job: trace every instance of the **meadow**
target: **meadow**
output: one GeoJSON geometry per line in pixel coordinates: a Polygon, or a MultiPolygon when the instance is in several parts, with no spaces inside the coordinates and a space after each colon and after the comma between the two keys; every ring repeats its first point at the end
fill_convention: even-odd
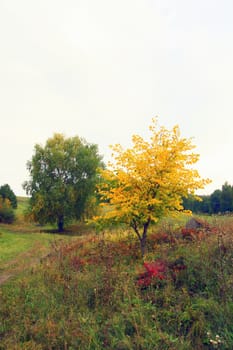
{"type": "Polygon", "coordinates": [[[233,253],[233,216],[201,218],[202,226],[197,229],[187,229],[184,224],[191,218],[183,215],[173,219],[163,219],[159,225],[151,227],[148,239],[147,252],[142,260],[138,242],[134,233],[125,227],[117,227],[96,232],[93,227],[71,226],[65,236],[42,232],[48,230],[23,221],[23,217],[13,225],[0,225],[0,274],[13,274],[0,286],[0,349],[56,349],[73,350],[77,349],[96,350],[106,349],[113,350],[152,350],[233,349],[233,277],[232,273],[233,253]]]}

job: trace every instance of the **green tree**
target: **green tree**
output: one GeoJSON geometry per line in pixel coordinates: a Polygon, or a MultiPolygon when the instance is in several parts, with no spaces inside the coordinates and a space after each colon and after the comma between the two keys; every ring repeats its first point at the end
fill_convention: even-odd
{"type": "Polygon", "coordinates": [[[194,196],[188,196],[187,198],[183,198],[183,206],[185,210],[190,210],[195,213],[209,213],[210,211],[210,196],[206,195],[200,195],[198,198],[194,196]]]}
{"type": "Polygon", "coordinates": [[[210,196],[210,200],[211,212],[215,214],[220,213],[221,211],[221,197],[222,193],[221,190],[215,190],[210,196]]]}
{"type": "Polygon", "coordinates": [[[8,184],[7,184],[0,186],[0,196],[1,196],[3,200],[7,199],[9,200],[11,205],[13,209],[16,209],[17,207],[17,198],[15,194],[8,184]]]}
{"type": "Polygon", "coordinates": [[[210,213],[210,196],[208,195],[204,195],[200,196],[201,201],[197,203],[199,204],[198,206],[199,210],[195,211],[197,212],[206,213],[204,214],[210,213]]]}
{"type": "Polygon", "coordinates": [[[52,138],[48,139],[45,146],[35,145],[34,154],[31,161],[26,164],[30,173],[30,180],[25,182],[23,186],[27,194],[31,196],[30,201],[30,212],[34,220],[42,224],[49,223],[57,223],[59,232],[64,230],[64,223],[71,219],[76,218],[80,219],[85,211],[86,204],[90,202],[90,198],[94,193],[96,184],[98,180],[98,168],[104,166],[98,153],[98,147],[94,144],[89,144],[84,140],[78,137],[66,138],[61,134],[55,134],[52,138]]]}
{"type": "Polygon", "coordinates": [[[225,182],[222,187],[221,196],[220,207],[221,205],[221,212],[233,211],[233,189],[231,185],[226,182],[225,182]]]}

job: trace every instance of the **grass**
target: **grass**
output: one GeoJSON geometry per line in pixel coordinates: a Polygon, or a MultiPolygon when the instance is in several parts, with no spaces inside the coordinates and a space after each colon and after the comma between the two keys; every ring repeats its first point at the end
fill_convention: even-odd
{"type": "Polygon", "coordinates": [[[13,259],[17,259],[17,257],[21,256],[26,253],[35,248],[38,251],[33,253],[38,256],[42,253],[42,250],[47,251],[50,243],[59,238],[59,240],[62,236],[55,235],[43,233],[39,232],[41,228],[39,228],[33,224],[24,222],[24,216],[23,216],[27,208],[28,202],[28,197],[17,197],[18,206],[15,211],[16,215],[16,222],[10,225],[4,224],[0,224],[0,269],[2,269],[3,265],[13,259]]]}
{"type": "Polygon", "coordinates": [[[45,227],[39,227],[32,223],[26,222],[24,220],[24,213],[27,207],[28,202],[28,198],[24,197],[18,197],[18,207],[16,211],[17,218],[14,224],[0,224],[0,284],[9,279],[10,278],[20,276],[26,271],[40,262],[41,258],[44,258],[50,251],[51,245],[58,244],[71,238],[66,235],[62,235],[40,232],[43,230],[51,230],[51,226],[45,227]]]}
{"type": "Polygon", "coordinates": [[[0,238],[0,268],[2,263],[4,263],[14,258],[14,259],[21,254],[31,249],[39,244],[44,247],[48,247],[51,242],[61,237],[62,236],[48,234],[38,233],[28,234],[30,233],[15,233],[15,232],[0,226],[1,233],[0,238]]]}
{"type": "Polygon", "coordinates": [[[24,214],[27,209],[29,202],[29,198],[27,197],[19,197],[21,196],[17,197],[17,209],[15,210],[16,216],[21,218],[24,214]]]}
{"type": "Polygon", "coordinates": [[[166,265],[163,278],[152,277],[149,284],[144,283],[146,271],[140,256],[138,243],[134,235],[121,229],[103,234],[88,234],[67,240],[60,245],[54,244],[50,247],[50,255],[39,264],[29,271],[25,271],[20,278],[2,285],[0,292],[0,349],[38,349],[127,350],[179,350],[220,349],[225,350],[233,348],[233,281],[232,268],[233,246],[232,236],[233,228],[233,219],[216,221],[210,229],[203,228],[202,232],[189,232],[181,229],[185,219],[181,220],[164,220],[157,228],[153,227],[148,238],[148,252],[144,259],[147,263],[162,262],[166,265]]]}

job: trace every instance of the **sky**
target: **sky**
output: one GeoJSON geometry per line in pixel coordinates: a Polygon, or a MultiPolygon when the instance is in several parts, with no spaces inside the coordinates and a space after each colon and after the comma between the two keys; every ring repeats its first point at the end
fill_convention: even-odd
{"type": "Polygon", "coordinates": [[[85,138],[88,142],[98,144],[100,153],[106,161],[110,158],[109,144],[119,143],[126,147],[130,147],[132,134],[137,134],[149,139],[148,129],[153,117],[158,116],[159,124],[169,129],[178,123],[182,136],[192,138],[200,157],[196,167],[202,177],[213,179],[201,194],[210,194],[226,181],[233,185],[233,164],[232,160],[233,142],[233,0],[39,0],[0,0],[0,185],[8,183],[17,195],[26,195],[21,184],[30,177],[25,163],[32,158],[35,144],[43,144],[56,132],[62,133],[67,137],[77,136],[85,138]]]}

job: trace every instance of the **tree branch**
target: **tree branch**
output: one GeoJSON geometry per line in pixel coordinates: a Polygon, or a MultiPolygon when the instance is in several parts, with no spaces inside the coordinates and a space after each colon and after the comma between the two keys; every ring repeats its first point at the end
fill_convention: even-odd
{"type": "Polygon", "coordinates": [[[136,220],[134,219],[132,219],[132,221],[130,225],[134,230],[137,235],[137,236],[141,242],[142,239],[142,236],[141,236],[137,226],[136,220]]]}

